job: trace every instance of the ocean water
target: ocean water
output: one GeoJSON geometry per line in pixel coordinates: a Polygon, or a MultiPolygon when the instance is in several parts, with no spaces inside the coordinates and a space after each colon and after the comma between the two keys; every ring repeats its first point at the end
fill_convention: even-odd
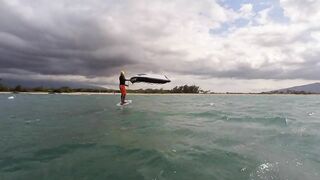
{"type": "Polygon", "coordinates": [[[320,180],[320,96],[260,95],[128,95],[128,99],[133,99],[133,104],[122,108],[116,106],[120,98],[116,95],[34,95],[18,94],[12,99],[8,99],[9,94],[0,94],[0,180],[33,180],[37,179],[58,180],[163,180],[320,180]]]}

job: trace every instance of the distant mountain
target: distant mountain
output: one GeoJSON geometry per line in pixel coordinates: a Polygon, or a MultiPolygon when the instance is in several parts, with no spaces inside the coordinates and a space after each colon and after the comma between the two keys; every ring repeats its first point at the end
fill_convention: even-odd
{"type": "Polygon", "coordinates": [[[278,90],[267,92],[268,93],[288,93],[292,94],[295,93],[293,94],[300,93],[298,94],[309,93],[320,93],[320,83],[312,83],[314,84],[309,84],[305,85],[292,87],[278,90]]]}

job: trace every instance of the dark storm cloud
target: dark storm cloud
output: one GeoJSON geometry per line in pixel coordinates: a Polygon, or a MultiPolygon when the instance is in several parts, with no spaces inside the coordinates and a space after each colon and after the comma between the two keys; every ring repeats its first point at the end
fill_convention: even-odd
{"type": "Polygon", "coordinates": [[[320,80],[320,52],[319,50],[317,51],[312,52],[314,53],[308,52],[307,52],[302,56],[306,61],[300,63],[296,63],[297,68],[292,71],[288,73],[288,76],[292,78],[300,78],[314,80],[320,80]]]}
{"type": "Polygon", "coordinates": [[[98,85],[90,84],[83,82],[76,82],[60,80],[52,80],[48,79],[44,80],[33,79],[17,78],[8,77],[1,81],[1,83],[8,87],[10,87],[12,88],[18,85],[20,85],[23,87],[31,88],[34,87],[44,87],[57,88],[61,87],[66,86],[74,88],[96,88],[100,86],[98,85]]]}
{"type": "Polygon", "coordinates": [[[191,62],[187,63],[184,67],[177,71],[181,74],[185,74],[186,75],[191,74],[208,78],[225,78],[246,79],[281,79],[284,77],[277,77],[282,73],[282,69],[268,68],[263,68],[259,69],[253,68],[247,63],[239,63],[235,66],[229,69],[221,69],[221,67],[212,65],[205,64],[195,61],[197,62],[191,62]]]}
{"type": "Polygon", "coordinates": [[[305,56],[306,61],[299,63],[283,63],[279,64],[266,62],[259,67],[253,67],[248,63],[237,63],[236,65],[226,69],[221,68],[219,64],[207,63],[211,60],[206,61],[200,60],[189,62],[172,62],[163,67],[166,71],[177,73],[183,75],[193,75],[204,78],[223,78],[246,79],[273,79],[277,80],[288,79],[295,79],[316,80],[320,80],[320,62],[317,57],[320,57],[320,52],[319,55],[309,56],[311,55],[305,56]],[[288,67],[291,69],[286,69],[282,67],[288,67]]]}
{"type": "Polygon", "coordinates": [[[2,72],[8,69],[18,69],[46,75],[81,75],[91,77],[105,75],[111,75],[116,72],[121,67],[135,63],[132,58],[125,54],[106,54],[98,56],[94,53],[101,48],[109,49],[107,48],[124,44],[124,39],[112,37],[108,32],[102,30],[98,22],[92,17],[86,17],[80,14],[70,15],[55,15],[53,19],[48,19],[49,22],[52,22],[53,26],[31,21],[22,15],[18,13],[19,9],[15,9],[1,1],[0,4],[0,71],[2,72]]]}

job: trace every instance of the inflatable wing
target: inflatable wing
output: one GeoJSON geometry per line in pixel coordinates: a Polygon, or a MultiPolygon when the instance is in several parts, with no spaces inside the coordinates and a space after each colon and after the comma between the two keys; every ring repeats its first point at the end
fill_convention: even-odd
{"type": "Polygon", "coordinates": [[[167,77],[163,75],[147,74],[138,74],[130,78],[131,83],[137,83],[142,82],[149,83],[164,84],[170,82],[171,82],[167,77]]]}

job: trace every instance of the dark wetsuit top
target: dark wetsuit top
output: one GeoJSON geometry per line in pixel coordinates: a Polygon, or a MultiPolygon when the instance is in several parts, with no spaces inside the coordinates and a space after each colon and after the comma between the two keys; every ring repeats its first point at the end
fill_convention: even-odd
{"type": "Polygon", "coordinates": [[[120,85],[125,85],[125,80],[126,82],[125,76],[121,75],[120,75],[119,79],[120,83],[120,85]]]}

